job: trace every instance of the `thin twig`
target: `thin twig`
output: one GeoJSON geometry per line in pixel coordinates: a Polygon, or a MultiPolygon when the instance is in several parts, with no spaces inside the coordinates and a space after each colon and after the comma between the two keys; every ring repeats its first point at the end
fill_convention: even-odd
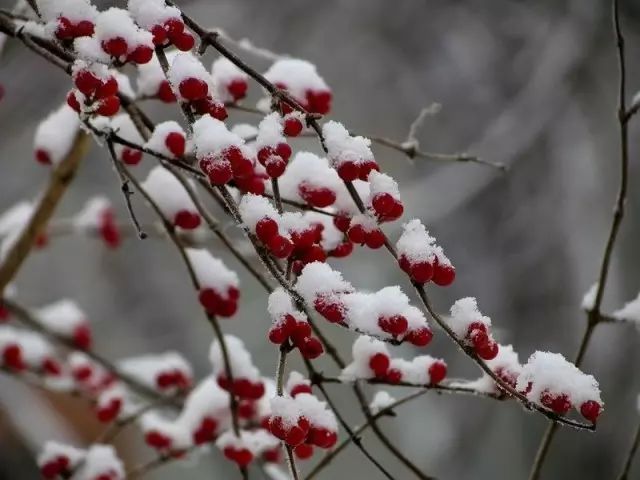
{"type": "Polygon", "coordinates": [[[621,472],[617,478],[617,480],[629,480],[629,476],[634,457],[640,446],[640,423],[637,428],[628,453],[623,466],[621,472]]]}

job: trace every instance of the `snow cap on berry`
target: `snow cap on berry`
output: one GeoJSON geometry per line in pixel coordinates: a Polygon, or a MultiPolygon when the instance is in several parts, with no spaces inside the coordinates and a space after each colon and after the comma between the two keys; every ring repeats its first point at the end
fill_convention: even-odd
{"type": "Polygon", "coordinates": [[[60,107],[48,115],[37,127],[34,139],[34,151],[37,159],[40,163],[47,164],[56,165],[64,159],[69,152],[78,133],[80,126],[78,114],[66,104],[65,104],[60,107]]]}

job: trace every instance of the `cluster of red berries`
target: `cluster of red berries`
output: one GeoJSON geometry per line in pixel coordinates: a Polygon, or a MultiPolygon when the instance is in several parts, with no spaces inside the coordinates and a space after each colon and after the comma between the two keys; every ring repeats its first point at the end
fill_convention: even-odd
{"type": "Polygon", "coordinates": [[[467,332],[464,341],[471,346],[479,357],[485,360],[492,360],[498,355],[499,349],[499,345],[493,338],[490,333],[486,324],[478,321],[478,322],[471,322],[467,328],[467,332]]]}
{"type": "Polygon", "coordinates": [[[411,277],[414,282],[422,284],[432,281],[437,285],[442,286],[447,286],[453,283],[455,279],[455,269],[449,262],[439,261],[438,257],[434,255],[432,259],[415,261],[411,261],[407,256],[400,255],[398,261],[400,268],[411,277]]]}
{"type": "Polygon", "coordinates": [[[281,142],[270,146],[264,146],[257,151],[257,158],[261,165],[265,167],[267,175],[272,178],[279,178],[285,171],[287,164],[292,153],[291,147],[285,142],[281,142]]]}
{"type": "MultiPolygon", "coordinates": [[[[378,227],[369,222],[363,223],[354,222],[349,219],[349,225],[346,231],[349,240],[354,243],[362,246],[366,245],[368,248],[375,249],[381,248],[385,243],[385,235],[378,227]]],[[[334,223],[338,229],[344,228],[344,216],[334,222],[334,223]]]]}
{"type": "Polygon", "coordinates": [[[312,336],[312,331],[308,322],[304,320],[297,320],[292,314],[285,314],[277,321],[273,323],[268,332],[268,337],[271,342],[279,345],[284,343],[289,339],[293,346],[299,349],[302,356],[307,359],[314,359],[320,356],[324,351],[322,344],[316,337],[312,336]]]}
{"type": "Polygon", "coordinates": [[[401,200],[386,192],[381,192],[374,195],[371,200],[371,206],[376,216],[377,220],[381,223],[394,221],[401,217],[404,211],[404,207],[401,200]]]}
{"type": "MultiPolygon", "coordinates": [[[[327,90],[315,90],[307,89],[305,92],[305,101],[300,102],[306,111],[323,115],[326,115],[331,110],[332,93],[327,90]]],[[[286,101],[280,101],[280,110],[285,114],[290,113],[294,110],[286,101]]],[[[275,86],[282,90],[287,91],[288,89],[287,85],[282,82],[276,82],[275,86]]]]}
{"type": "Polygon", "coordinates": [[[185,26],[183,22],[180,18],[172,18],[167,20],[162,24],[154,25],[150,30],[153,36],[153,41],[154,45],[167,46],[172,44],[178,49],[182,51],[188,51],[192,49],[195,43],[195,39],[189,32],[185,30],[185,26]]]}
{"type": "Polygon", "coordinates": [[[125,61],[137,64],[145,64],[151,61],[153,54],[153,50],[150,46],[145,44],[133,45],[129,45],[126,39],[120,36],[114,37],[102,40],[100,44],[102,49],[105,53],[113,58],[120,59],[125,59],[125,61]]]}
{"type": "Polygon", "coordinates": [[[253,381],[247,378],[238,377],[234,377],[232,382],[227,378],[225,374],[221,374],[217,376],[217,382],[219,386],[240,399],[257,400],[263,397],[265,393],[265,385],[259,378],[257,381],[253,381]]]}
{"type": "Polygon", "coordinates": [[[236,463],[239,467],[244,468],[252,462],[253,458],[253,454],[248,448],[244,447],[239,447],[231,445],[223,447],[223,453],[226,458],[236,463]]]}
{"type": "Polygon", "coordinates": [[[57,17],[57,23],[54,34],[60,40],[72,40],[79,37],[88,37],[93,35],[95,27],[94,23],[89,20],[81,20],[74,23],[68,17],[62,16],[57,17]]]}
{"type": "Polygon", "coordinates": [[[350,182],[359,179],[363,181],[367,180],[372,170],[380,171],[379,166],[375,160],[366,160],[356,161],[349,159],[345,159],[336,161],[336,170],[339,176],[343,181],[350,182]]]}
{"type": "Polygon", "coordinates": [[[96,415],[98,420],[103,423],[109,423],[117,418],[122,409],[123,403],[123,399],[118,396],[111,396],[105,401],[99,401],[95,409],[96,415]]]}
{"type": "Polygon", "coordinates": [[[99,115],[106,116],[112,116],[116,114],[120,107],[120,101],[118,97],[118,84],[114,76],[109,76],[105,79],[100,78],[87,69],[81,69],[74,73],[73,80],[77,91],[71,90],[67,96],[67,104],[75,111],[79,113],[86,107],[93,107],[92,111],[99,115]]]}
{"type": "Polygon", "coordinates": [[[212,117],[221,121],[225,120],[228,115],[224,104],[214,99],[210,90],[209,85],[205,80],[195,77],[188,77],[181,80],[178,86],[179,91],[181,96],[194,113],[201,115],[208,114],[212,117]]]}
{"type": "Polygon", "coordinates": [[[199,161],[199,167],[207,176],[211,184],[216,185],[224,185],[228,183],[233,179],[237,182],[242,183],[242,179],[249,178],[255,176],[253,161],[247,154],[247,152],[237,146],[229,146],[217,154],[210,154],[206,156],[199,161]]]}
{"type": "Polygon", "coordinates": [[[311,181],[305,180],[298,185],[298,192],[302,199],[310,205],[319,208],[324,208],[333,204],[337,197],[336,192],[326,186],[316,185],[311,181]]]}
{"type": "Polygon", "coordinates": [[[225,292],[221,292],[213,288],[202,288],[199,293],[199,300],[201,304],[205,309],[207,313],[224,317],[229,317],[235,314],[237,310],[240,292],[235,286],[229,286],[225,292]]]}
{"type": "Polygon", "coordinates": [[[68,478],[73,474],[70,459],[65,455],[59,454],[54,457],[49,459],[40,466],[40,473],[44,479],[51,480],[58,478],[68,478]]]}
{"type": "MultiPolygon", "coordinates": [[[[568,394],[563,392],[558,392],[545,389],[540,394],[539,400],[542,405],[551,410],[558,415],[565,416],[570,410],[574,406],[568,394]]],[[[595,424],[602,410],[602,404],[595,400],[587,400],[575,406],[580,412],[583,417],[589,421],[595,424]]],[[[526,389],[523,393],[526,395],[533,389],[533,383],[529,382],[526,389]]]]}
{"type": "Polygon", "coordinates": [[[155,385],[161,390],[166,390],[174,388],[180,390],[184,390],[189,389],[192,383],[192,379],[189,374],[180,369],[171,369],[157,372],[155,378],[155,385]]]}
{"type": "Polygon", "coordinates": [[[281,416],[272,415],[269,420],[269,429],[270,433],[292,447],[296,447],[303,444],[311,445],[326,449],[333,447],[337,441],[337,432],[328,429],[320,425],[314,425],[304,416],[299,416],[296,422],[285,421],[281,416]]]}
{"type": "Polygon", "coordinates": [[[201,218],[198,212],[191,211],[186,209],[182,209],[177,212],[174,217],[173,221],[174,225],[183,229],[188,230],[192,230],[197,228],[201,223],[201,218]]]}

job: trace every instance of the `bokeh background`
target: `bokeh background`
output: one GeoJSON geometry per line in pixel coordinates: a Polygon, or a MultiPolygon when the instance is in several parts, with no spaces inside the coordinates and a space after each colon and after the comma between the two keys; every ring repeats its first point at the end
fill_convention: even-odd
{"type": "MultiPolygon", "coordinates": [[[[392,150],[376,146],[377,161],[401,183],[408,214],[424,219],[457,267],[458,277],[453,287],[433,290],[436,304],[443,311],[458,297],[473,295],[496,326],[501,343],[513,343],[524,362],[534,350],[552,350],[573,357],[586,323],[579,306],[583,294],[596,279],[618,183],[619,150],[616,119],[617,68],[608,0],[522,1],[497,0],[309,1],[218,0],[177,2],[203,24],[223,28],[232,38],[248,38],[257,45],[314,62],[334,92],[333,117],[359,132],[404,140],[409,126],[422,107],[438,101],[442,112],[427,119],[418,136],[424,150],[447,152],[466,151],[510,167],[507,175],[483,166],[408,159],[392,150]]],[[[76,300],[89,314],[96,336],[96,349],[112,359],[170,349],[180,350],[192,361],[199,377],[208,374],[207,352],[212,337],[178,256],[169,241],[128,239],[118,251],[108,251],[95,238],[56,237],[46,249],[30,256],[16,281],[21,302],[36,307],[67,296],[76,300]]],[[[527,414],[514,402],[501,403],[474,398],[430,394],[401,409],[398,417],[381,423],[396,444],[425,471],[442,479],[525,479],[546,422],[540,415],[527,414]]],[[[639,420],[635,402],[640,388],[640,337],[633,327],[605,325],[598,327],[583,367],[599,379],[607,409],[595,434],[560,430],[542,478],[614,479],[639,420]]],[[[0,82],[7,91],[0,105],[0,212],[22,199],[33,199],[46,181],[48,172],[33,160],[32,139],[38,120],[62,102],[70,84],[63,74],[16,43],[9,42],[0,61],[0,82]]],[[[101,430],[81,401],[43,394],[3,375],[0,379],[0,479],[38,478],[33,455],[47,438],[87,443],[101,430]]],[[[631,123],[630,197],[605,296],[606,312],[635,297],[640,287],[638,248],[640,199],[637,121],[631,123]]],[[[238,270],[243,282],[240,314],[223,324],[224,331],[242,336],[264,374],[275,370],[276,350],[267,341],[266,295],[213,240],[209,247],[238,270]]],[[[57,214],[66,219],[91,195],[104,194],[114,200],[123,221],[127,220],[117,181],[104,150],[94,147],[57,214]]],[[[377,288],[394,283],[409,287],[385,254],[362,249],[340,265],[348,279],[360,288],[377,288]]],[[[235,478],[236,473],[215,452],[157,471],[148,478],[235,478]]],[[[622,1],[622,18],[627,40],[630,91],[640,90],[640,2],[622,1]]],[[[381,475],[351,447],[320,478],[381,479],[381,475]]],[[[453,376],[474,378],[479,372],[438,330],[428,352],[446,358],[453,376]]],[[[128,466],[153,457],[134,428],[116,444],[128,466]]],[[[349,390],[336,386],[329,388],[354,425],[363,419],[349,390]]],[[[363,440],[399,479],[412,478],[372,437],[363,440]]],[[[329,326],[325,329],[347,356],[354,337],[347,332],[329,326]]],[[[179,118],[173,106],[149,105],[152,119],[179,118]]],[[[263,71],[270,62],[241,49],[241,56],[263,71]]],[[[255,117],[233,112],[231,122],[257,121],[255,117]]],[[[147,223],[154,219],[138,198],[137,209],[147,223]]],[[[153,163],[148,157],[137,170],[142,178],[153,163]]],[[[251,86],[250,105],[261,95],[255,84],[251,86]]],[[[300,148],[318,150],[316,143],[300,141],[300,148]]],[[[320,362],[328,375],[337,373],[329,363],[320,362]]],[[[231,223],[226,230],[242,242],[231,223]]],[[[0,7],[11,8],[10,0],[0,0],[0,7]]]]}

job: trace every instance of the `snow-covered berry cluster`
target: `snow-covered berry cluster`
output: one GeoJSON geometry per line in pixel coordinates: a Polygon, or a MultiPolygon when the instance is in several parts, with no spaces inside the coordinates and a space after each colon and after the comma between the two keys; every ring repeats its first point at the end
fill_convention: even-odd
{"type": "MultiPolygon", "coordinates": [[[[278,60],[265,72],[264,77],[279,88],[285,90],[310,113],[327,114],[331,108],[332,92],[318,73],[314,65],[304,60],[287,58],[278,60]]],[[[293,110],[290,105],[282,100],[280,107],[281,111],[286,114],[293,110]]]]}
{"type": "Polygon", "coordinates": [[[248,466],[254,459],[262,457],[265,462],[271,462],[278,461],[279,457],[279,440],[263,429],[257,429],[255,430],[241,430],[239,438],[232,431],[228,431],[222,434],[216,441],[216,445],[223,453],[226,458],[235,463],[241,468],[248,466]]]}
{"type": "Polygon", "coordinates": [[[47,23],[46,30],[62,41],[69,41],[79,37],[84,37],[93,35],[98,11],[88,0],[39,0],[38,3],[39,10],[42,17],[47,23]]]}
{"type": "Polygon", "coordinates": [[[144,146],[149,149],[166,156],[178,158],[182,157],[186,150],[186,134],[180,125],[174,121],[166,121],[157,124],[154,129],[151,136],[147,141],[144,146]]]}
{"type": "Polygon", "coordinates": [[[367,180],[371,171],[379,171],[379,167],[370,148],[371,143],[369,139],[359,136],[351,136],[349,132],[341,123],[334,121],[329,121],[324,124],[322,129],[329,160],[342,180],[347,181],[353,181],[357,179],[365,181],[367,180]]]}
{"type": "Polygon", "coordinates": [[[80,124],[77,114],[66,103],[51,113],[40,122],[36,130],[34,138],[34,155],[37,162],[44,165],[56,165],[66,157],[69,152],[78,132],[80,124]]]}
{"type": "Polygon", "coordinates": [[[78,349],[83,350],[87,350],[91,347],[92,341],[92,335],[89,323],[86,315],[75,302],[69,299],[63,299],[38,309],[34,312],[36,317],[48,330],[72,341],[74,346],[78,349]]]}
{"type": "Polygon", "coordinates": [[[181,51],[188,51],[192,49],[195,43],[195,39],[186,29],[181,17],[181,12],[176,6],[167,6],[164,0],[128,0],[128,9],[136,23],[142,28],[152,34],[153,45],[165,47],[172,44],[181,51]]]}
{"type": "Polygon", "coordinates": [[[403,233],[396,243],[399,265],[411,278],[416,283],[422,284],[432,281],[438,286],[449,286],[455,280],[455,269],[441,247],[436,244],[434,238],[430,236],[425,227],[419,219],[414,219],[403,226],[403,233]]]}
{"type": "MultiPolygon", "coordinates": [[[[118,114],[112,118],[106,126],[110,130],[126,141],[140,145],[143,140],[138,130],[128,114],[118,114]]],[[[143,158],[143,153],[141,150],[120,144],[114,144],[113,146],[117,159],[129,166],[134,166],[139,164],[143,158]]]]}
{"type": "Polygon", "coordinates": [[[120,100],[118,96],[119,84],[116,76],[109,71],[106,65],[99,63],[76,60],[72,67],[72,78],[75,88],[70,91],[67,96],[67,104],[75,112],[89,115],[94,114],[109,117],[115,115],[120,107],[120,100]]]}
{"type": "Polygon", "coordinates": [[[73,217],[73,228],[79,232],[97,232],[108,248],[116,249],[120,244],[122,235],[119,227],[116,221],[115,213],[112,204],[106,197],[100,196],[96,196],[87,200],[81,211],[73,217]]]}
{"type": "Polygon", "coordinates": [[[164,393],[172,393],[190,388],[193,381],[193,375],[191,366],[185,358],[180,354],[173,351],[160,354],[151,354],[135,357],[126,358],[119,363],[119,369],[149,387],[164,393]]]}
{"type": "Polygon", "coordinates": [[[192,265],[195,275],[200,285],[199,300],[208,314],[217,315],[223,317],[233,316],[237,310],[240,293],[238,275],[227,267],[222,261],[214,257],[206,249],[194,249],[190,248],[184,250],[192,265]]]}
{"type": "Polygon", "coordinates": [[[251,355],[245,346],[243,341],[232,335],[225,335],[224,339],[226,347],[226,353],[233,378],[232,380],[228,378],[225,368],[225,357],[220,342],[216,341],[212,344],[209,356],[213,369],[213,373],[220,387],[238,397],[242,399],[246,399],[255,401],[261,399],[265,393],[266,388],[258,370],[253,364],[251,355]]]}
{"type": "Polygon", "coordinates": [[[302,356],[308,359],[314,359],[321,355],[324,351],[322,344],[317,338],[313,336],[311,327],[305,314],[297,310],[294,306],[290,296],[283,288],[279,288],[270,294],[268,302],[268,311],[273,323],[270,328],[268,334],[269,340],[273,343],[278,345],[290,341],[293,346],[299,349],[302,356]]]}
{"type": "Polygon", "coordinates": [[[57,359],[53,346],[42,336],[36,332],[16,328],[10,325],[0,325],[0,365],[6,369],[15,373],[27,371],[44,376],[48,380],[59,378],[62,373],[62,363],[57,359]]]}
{"type": "Polygon", "coordinates": [[[49,441],[42,448],[37,461],[42,477],[46,479],[67,478],[71,476],[80,480],[124,480],[125,474],[123,465],[111,445],[93,444],[87,450],[56,442],[49,441]]]}
{"type": "Polygon", "coordinates": [[[566,415],[573,406],[590,422],[595,423],[604,406],[600,396],[600,391],[598,383],[593,376],[584,373],[573,364],[565,359],[561,354],[537,351],[531,355],[518,377],[516,387],[518,391],[523,392],[530,401],[548,408],[559,415],[566,415]]]}
{"type": "Polygon", "coordinates": [[[265,169],[269,177],[273,178],[277,178],[283,175],[292,152],[291,148],[284,137],[282,118],[276,111],[265,116],[258,125],[258,130],[257,137],[255,141],[255,147],[257,151],[257,158],[260,163],[265,169]]]}
{"type": "Polygon", "coordinates": [[[491,325],[491,319],[480,312],[477,305],[476,299],[472,297],[466,297],[456,301],[450,310],[450,316],[445,320],[458,339],[462,340],[466,345],[472,348],[479,357],[485,360],[489,360],[493,359],[498,355],[499,349],[499,345],[493,338],[490,331],[491,325]]]}
{"type": "Polygon", "coordinates": [[[306,203],[314,207],[321,208],[329,207],[334,204],[339,194],[345,191],[343,184],[335,170],[330,167],[327,160],[309,152],[299,152],[294,157],[280,181],[281,194],[286,198],[306,203]]]}
{"type": "Polygon", "coordinates": [[[248,88],[248,75],[244,72],[228,59],[224,57],[219,57],[212,63],[211,73],[216,90],[217,98],[226,103],[234,103],[245,98],[248,88]]]}
{"type": "Polygon", "coordinates": [[[399,358],[392,358],[385,343],[373,338],[362,335],[354,342],[352,348],[353,362],[344,368],[340,376],[344,381],[355,381],[361,379],[375,379],[386,383],[393,384],[404,382],[416,385],[426,385],[433,386],[438,384],[445,378],[447,371],[447,364],[441,359],[436,359],[428,355],[416,356],[410,361],[399,358]]]}

